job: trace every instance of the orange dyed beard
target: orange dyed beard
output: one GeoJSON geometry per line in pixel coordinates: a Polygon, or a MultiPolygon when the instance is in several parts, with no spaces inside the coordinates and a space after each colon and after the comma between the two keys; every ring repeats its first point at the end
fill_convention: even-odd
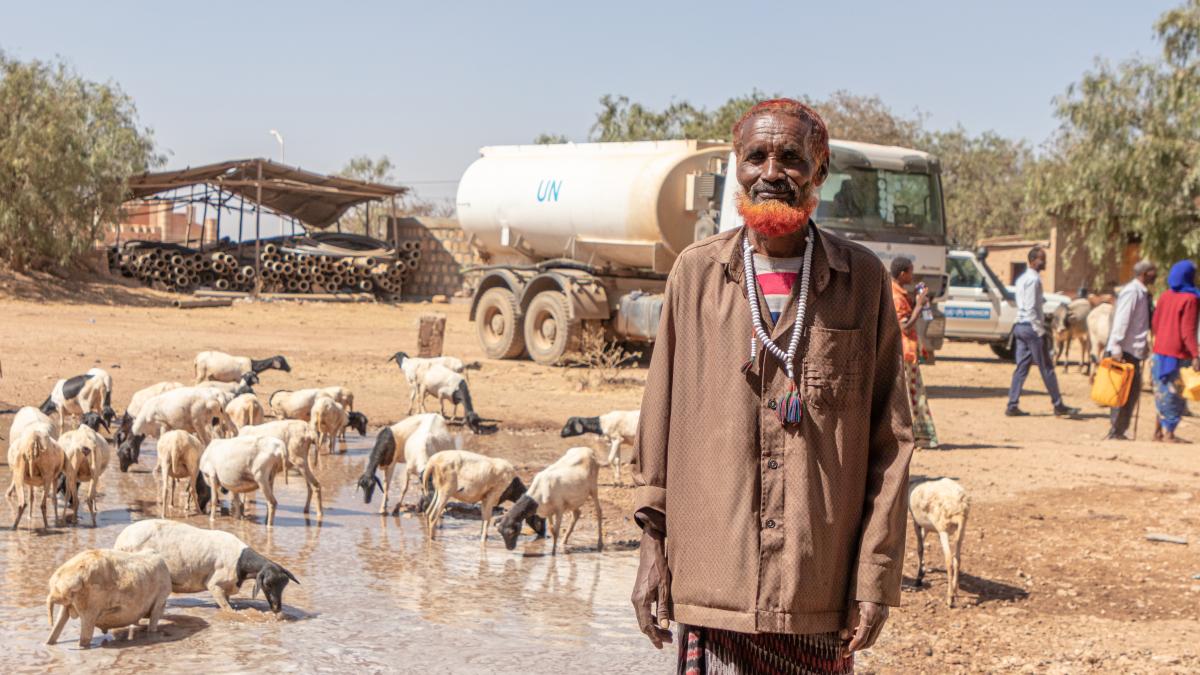
{"type": "Polygon", "coordinates": [[[736,194],[736,207],[746,226],[770,238],[785,236],[797,232],[806,225],[819,203],[819,196],[811,190],[807,199],[800,206],[793,206],[778,200],[769,200],[759,203],[752,202],[744,190],[736,194]]]}

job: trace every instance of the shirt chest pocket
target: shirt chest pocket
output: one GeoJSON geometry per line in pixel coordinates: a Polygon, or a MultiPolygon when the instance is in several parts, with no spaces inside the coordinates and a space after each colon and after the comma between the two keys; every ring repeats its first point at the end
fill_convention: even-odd
{"type": "Polygon", "coordinates": [[[844,330],[812,327],[807,354],[804,360],[803,383],[803,395],[806,403],[819,410],[840,410],[863,403],[863,362],[862,329],[844,330]]]}

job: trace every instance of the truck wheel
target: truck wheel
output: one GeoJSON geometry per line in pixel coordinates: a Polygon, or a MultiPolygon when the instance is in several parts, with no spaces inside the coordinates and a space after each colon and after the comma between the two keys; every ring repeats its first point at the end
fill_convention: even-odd
{"type": "Polygon", "coordinates": [[[488,357],[496,359],[512,359],[520,357],[525,352],[525,343],[523,331],[519,319],[519,311],[514,294],[508,289],[499,287],[487,290],[480,298],[476,311],[476,326],[479,343],[488,357]]]}
{"type": "Polygon", "coordinates": [[[582,327],[579,322],[570,320],[568,300],[562,292],[554,291],[545,291],[535,296],[525,313],[524,336],[528,353],[535,362],[545,365],[554,365],[559,363],[566,354],[577,349],[582,327]]]}
{"type": "Polygon", "coordinates": [[[1015,351],[1010,345],[1009,341],[1005,341],[1000,343],[992,343],[989,345],[994,354],[1003,361],[1015,361],[1015,351]]]}

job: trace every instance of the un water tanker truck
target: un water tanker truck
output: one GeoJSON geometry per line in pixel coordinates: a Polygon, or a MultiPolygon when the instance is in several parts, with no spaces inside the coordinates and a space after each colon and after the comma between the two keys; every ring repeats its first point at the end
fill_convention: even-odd
{"type": "MultiPolygon", "coordinates": [[[[737,181],[725,174],[734,161],[729,143],[684,140],[674,141],[505,146],[485,147],[461,178],[455,202],[461,228],[472,236],[484,262],[469,312],[482,347],[490,358],[518,358],[526,354],[539,363],[555,364],[574,349],[589,326],[602,329],[609,338],[636,343],[653,343],[667,274],[680,252],[695,241],[742,224],[734,206],[737,181]]],[[[821,191],[821,203],[814,218],[823,228],[868,246],[886,263],[899,254],[913,259],[916,277],[930,288],[932,298],[941,296],[945,287],[946,245],[938,159],[916,150],[832,140],[830,175],[821,191]]],[[[940,347],[944,321],[940,316],[921,324],[923,341],[932,349],[940,347]]]]}

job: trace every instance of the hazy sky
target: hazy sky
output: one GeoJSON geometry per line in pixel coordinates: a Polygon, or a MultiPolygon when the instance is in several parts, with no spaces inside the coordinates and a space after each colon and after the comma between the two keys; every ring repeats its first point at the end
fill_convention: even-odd
{"type": "Polygon", "coordinates": [[[322,172],[337,171],[350,156],[387,154],[397,166],[395,178],[429,197],[453,196],[454,182],[483,145],[527,143],[540,132],[564,133],[573,140],[585,140],[603,93],[623,94],[657,108],[679,98],[710,107],[755,88],[821,97],[836,89],[880,96],[898,112],[925,111],[936,128],[962,124],[971,131],[993,130],[1039,143],[1054,129],[1051,101],[1100,57],[1118,61],[1136,54],[1155,55],[1152,22],[1177,2],[1154,0],[1089,1],[1075,0],[828,2],[609,2],[600,3],[452,2],[207,2],[203,3],[29,2],[7,4],[0,13],[0,49],[19,59],[62,57],[88,78],[115,81],[136,100],[143,123],[151,127],[171,169],[231,158],[279,155],[270,128],[284,133],[287,162],[322,172]]]}

